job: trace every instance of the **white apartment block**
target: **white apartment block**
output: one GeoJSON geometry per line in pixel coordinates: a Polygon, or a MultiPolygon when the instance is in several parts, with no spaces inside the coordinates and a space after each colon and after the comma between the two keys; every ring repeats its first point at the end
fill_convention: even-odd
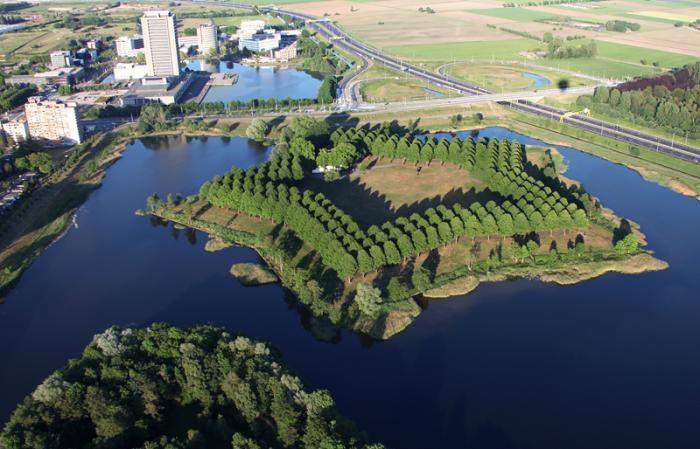
{"type": "Polygon", "coordinates": [[[50,59],[52,68],[59,68],[70,67],[72,64],[72,59],[70,51],[55,51],[50,53],[50,59]]]}
{"type": "Polygon", "coordinates": [[[218,51],[218,39],[217,26],[211,22],[206,24],[200,24],[197,28],[198,47],[201,54],[207,54],[213,49],[218,51]]]}
{"type": "Polygon", "coordinates": [[[25,113],[29,134],[32,139],[45,140],[57,143],[77,144],[82,142],[82,137],[79,113],[76,103],[66,103],[55,100],[44,100],[40,97],[31,97],[25,105],[25,113]]]}
{"type": "Polygon", "coordinates": [[[123,57],[136,57],[140,53],[144,53],[144,41],[142,35],[136,35],[132,36],[123,36],[119,37],[116,41],[116,51],[118,56],[123,57]]]}
{"type": "Polygon", "coordinates": [[[23,114],[20,116],[15,118],[8,121],[2,123],[2,130],[8,138],[14,143],[19,143],[28,140],[29,134],[27,122],[23,114]]]}
{"type": "Polygon", "coordinates": [[[272,51],[280,47],[281,35],[278,33],[273,34],[263,33],[253,35],[249,38],[240,38],[238,47],[241,51],[245,49],[255,53],[272,51]]]}
{"type": "Polygon", "coordinates": [[[175,25],[175,16],[169,11],[147,11],[141,18],[142,29],[144,40],[145,54],[148,71],[148,76],[164,77],[180,75],[178,44],[175,25]]]}
{"type": "Polygon", "coordinates": [[[261,20],[251,20],[247,21],[242,21],[238,30],[237,34],[240,39],[248,39],[255,34],[260,32],[264,29],[265,25],[265,21],[261,20]]]}

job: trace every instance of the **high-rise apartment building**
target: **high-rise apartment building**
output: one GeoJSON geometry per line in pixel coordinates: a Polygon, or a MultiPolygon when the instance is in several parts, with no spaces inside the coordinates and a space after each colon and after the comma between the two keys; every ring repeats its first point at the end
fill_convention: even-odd
{"type": "Polygon", "coordinates": [[[180,73],[178,47],[175,23],[175,16],[169,11],[146,11],[141,19],[142,31],[144,40],[145,54],[148,71],[148,76],[159,77],[164,77],[179,76],[180,73]]]}
{"type": "Polygon", "coordinates": [[[218,51],[218,39],[217,26],[213,23],[206,23],[204,24],[200,24],[197,28],[198,47],[201,54],[207,54],[213,49],[218,51]]]}
{"type": "Polygon", "coordinates": [[[45,140],[57,143],[77,144],[82,142],[82,137],[79,112],[76,103],[66,103],[55,100],[44,100],[40,97],[30,97],[25,106],[25,114],[29,135],[32,139],[45,140]]]}

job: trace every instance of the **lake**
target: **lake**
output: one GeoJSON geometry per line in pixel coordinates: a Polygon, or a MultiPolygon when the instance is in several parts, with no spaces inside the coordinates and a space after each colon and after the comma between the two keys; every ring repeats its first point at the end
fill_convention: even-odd
{"type": "MultiPolygon", "coordinates": [[[[234,248],[211,254],[202,249],[207,238],[200,232],[178,230],[133,214],[151,193],[193,193],[202,182],[234,165],[245,167],[265,161],[269,151],[241,138],[169,138],[135,141],[108,172],[102,187],[93,193],[78,213],[75,225],[28,269],[0,307],[0,422],[4,422],[15,405],[52,371],[78,355],[94,334],[112,325],[141,326],[160,320],[183,326],[209,322],[271,342],[281,350],[287,363],[313,387],[330,389],[342,412],[377,439],[396,449],[518,448],[559,449],[609,448],[666,449],[697,448],[700,411],[700,311],[697,225],[700,221],[700,203],[645,180],[630,170],[576,150],[559,148],[569,165],[568,176],[578,180],[616,212],[640,223],[658,257],[670,262],[670,270],[633,276],[613,274],[572,286],[556,286],[529,279],[482,285],[468,296],[430,302],[422,315],[404,332],[385,342],[373,342],[345,330],[334,343],[316,341],[285,291],[275,284],[247,289],[227,273],[232,263],[258,260],[252,249],[234,248]]],[[[525,144],[545,145],[502,128],[487,128],[480,135],[517,138],[525,144]]]]}
{"type": "Polygon", "coordinates": [[[234,73],[239,75],[237,83],[231,86],[212,86],[204,98],[203,102],[222,102],[227,103],[234,100],[247,101],[255,99],[283,98],[302,99],[316,98],[322,81],[303,71],[287,68],[253,67],[221,61],[217,64],[208,64],[198,59],[189,63],[187,67],[193,70],[202,70],[211,72],[234,73]]]}

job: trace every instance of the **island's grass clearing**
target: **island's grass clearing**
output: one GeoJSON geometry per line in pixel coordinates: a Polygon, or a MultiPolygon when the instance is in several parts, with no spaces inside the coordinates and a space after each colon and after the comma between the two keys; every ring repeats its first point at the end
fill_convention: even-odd
{"type": "Polygon", "coordinates": [[[377,224],[416,212],[421,212],[428,208],[443,204],[450,206],[455,203],[468,204],[476,198],[482,199],[488,195],[483,192],[485,187],[484,183],[474,177],[468,172],[451,163],[442,164],[436,161],[430,164],[422,163],[417,165],[400,159],[391,160],[386,158],[369,157],[359,165],[369,167],[364,169],[357,169],[340,179],[332,182],[326,182],[317,177],[306,180],[306,187],[323,193],[341,208],[366,225],[377,224]]]}

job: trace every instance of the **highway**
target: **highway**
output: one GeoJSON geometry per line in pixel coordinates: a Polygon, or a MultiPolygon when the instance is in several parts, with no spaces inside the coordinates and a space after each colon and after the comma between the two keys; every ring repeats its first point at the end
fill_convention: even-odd
{"type": "MultiPolygon", "coordinates": [[[[195,3],[225,6],[276,14],[307,22],[307,26],[337,47],[364,60],[379,63],[393,69],[408,73],[439,87],[454,90],[465,95],[489,95],[494,93],[481,87],[408,64],[399,59],[384,53],[380,50],[358,41],[329,21],[306,14],[269,7],[257,8],[248,4],[199,0],[194,0],[195,3]]],[[[674,141],[616,125],[582,115],[574,115],[562,118],[567,111],[535,103],[526,99],[497,101],[502,105],[520,111],[563,122],[571,126],[655,151],[700,164],[700,149],[674,141]]]]}

